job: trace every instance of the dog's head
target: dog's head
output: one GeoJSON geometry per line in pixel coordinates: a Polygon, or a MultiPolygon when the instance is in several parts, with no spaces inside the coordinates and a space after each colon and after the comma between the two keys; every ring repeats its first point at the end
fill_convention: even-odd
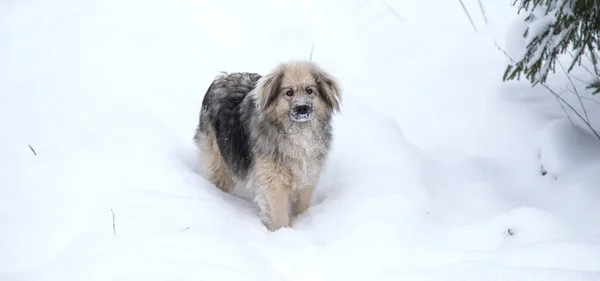
{"type": "Polygon", "coordinates": [[[328,120],[332,115],[340,110],[341,94],[340,88],[335,78],[323,70],[314,63],[305,61],[295,61],[281,64],[268,74],[261,78],[258,82],[255,90],[256,96],[257,107],[260,112],[274,115],[272,117],[280,120],[286,118],[293,122],[307,122],[315,119],[328,120]]]}

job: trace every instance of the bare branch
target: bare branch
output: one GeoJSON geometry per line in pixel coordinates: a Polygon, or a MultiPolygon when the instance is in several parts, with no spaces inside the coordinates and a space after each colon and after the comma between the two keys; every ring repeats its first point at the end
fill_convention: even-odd
{"type": "Polygon", "coordinates": [[[577,111],[574,107],[567,102],[561,97],[544,82],[540,82],[539,84],[540,84],[544,87],[553,95],[562,102],[574,112],[587,126],[594,134],[598,139],[599,140],[600,140],[600,136],[597,131],[593,128],[589,122],[587,122],[585,118],[579,113],[577,111]]]}
{"type": "Polygon", "coordinates": [[[511,59],[513,58],[509,55],[508,54],[506,51],[501,48],[495,40],[494,39],[494,43],[499,50],[504,53],[504,54],[507,58],[511,60],[511,62],[515,63],[514,59],[511,59]]]}
{"type": "Polygon", "coordinates": [[[590,120],[586,109],[583,103],[580,95],[576,88],[576,87],[572,79],[571,80],[571,75],[567,72],[560,60],[557,60],[559,64],[559,65],[567,77],[569,81],[569,82],[573,88],[573,92],[577,97],[581,107],[583,111],[587,122],[590,123],[590,120]]]}
{"type": "Polygon", "coordinates": [[[479,3],[480,10],[484,19],[485,23],[488,24],[487,16],[486,15],[485,10],[484,8],[481,0],[478,0],[478,5],[479,3]]]}
{"type": "MultiPolygon", "coordinates": [[[[599,74],[598,66],[594,64],[592,59],[587,52],[584,55],[590,62],[593,66],[594,68],[594,72],[592,72],[589,68],[584,65],[586,64],[580,64],[580,66],[590,74],[590,76],[594,77],[594,79],[599,79],[600,77],[600,72],[599,74]]],[[[584,81],[574,76],[572,77],[581,82],[588,84],[590,82],[584,81]]],[[[575,55],[573,55],[570,51],[568,52],[572,59],[575,59],[575,55]]]]}
{"type": "Polygon", "coordinates": [[[564,105],[561,101],[561,100],[556,97],[555,98],[563,111],[567,117],[568,119],[571,124],[571,125],[575,125],[575,124],[572,119],[570,115],[566,109],[564,105]]]}
{"type": "MultiPolygon", "coordinates": [[[[566,101],[557,93],[548,86],[545,82],[537,80],[536,83],[540,84],[550,92],[559,102],[559,104],[568,117],[570,122],[573,124],[573,122],[565,107],[563,106],[565,105],[575,113],[587,126],[597,138],[600,141],[600,136],[590,123],[588,118],[584,117],[571,105],[566,101]]],[[[515,61],[496,43],[495,43],[499,50],[503,52],[511,61],[515,61]]],[[[585,116],[587,117],[587,112],[585,116]]],[[[561,66],[562,68],[562,63],[561,66]]],[[[571,81],[572,84],[572,80],[571,81]]]]}
{"type": "Polygon", "coordinates": [[[314,49],[315,44],[314,41],[311,47],[311,51],[310,54],[309,61],[313,61],[312,60],[314,49]]]}
{"type": "Polygon", "coordinates": [[[32,152],[36,157],[37,155],[37,154],[33,147],[29,144],[28,145],[29,147],[32,152]]]}
{"type": "MultiPolygon", "coordinates": [[[[587,67],[583,64],[579,65],[585,70],[592,76],[594,76],[594,73],[587,67]]],[[[569,53],[572,59],[575,59],[575,55],[573,55],[570,51],[569,53]]],[[[586,57],[587,58],[591,61],[591,59],[588,54],[584,54],[586,57]]]]}
{"type": "MultiPolygon", "coordinates": [[[[600,79],[600,72],[599,68],[597,64],[594,64],[594,61],[590,55],[586,53],[585,55],[586,57],[591,63],[594,67],[595,78],[600,79]]],[[[600,45],[600,41],[598,44],[600,45]]]]}
{"type": "Polygon", "coordinates": [[[398,18],[401,22],[405,22],[404,21],[400,15],[388,4],[384,1],[382,1],[382,2],[387,8],[390,12],[394,14],[396,18],[398,18]]]}
{"type": "Polygon", "coordinates": [[[584,80],[573,75],[571,77],[576,80],[582,83],[588,84],[590,82],[584,81],[584,80]]]}
{"type": "Polygon", "coordinates": [[[112,221],[113,235],[116,235],[116,229],[115,218],[115,214],[113,210],[114,209],[110,209],[112,214],[112,221]]]}
{"type": "Polygon", "coordinates": [[[471,17],[462,0],[459,0],[460,3],[471,24],[475,31],[478,32],[478,31],[471,17]]]}
{"type": "Polygon", "coordinates": [[[581,96],[581,98],[595,103],[600,105],[600,102],[588,97],[583,96],[582,98],[581,96]]]}

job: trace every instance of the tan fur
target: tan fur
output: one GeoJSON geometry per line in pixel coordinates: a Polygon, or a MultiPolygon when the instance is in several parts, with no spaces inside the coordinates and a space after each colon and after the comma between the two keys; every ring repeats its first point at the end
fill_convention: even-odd
{"type": "Polygon", "coordinates": [[[302,189],[298,189],[294,190],[293,198],[292,211],[292,215],[295,216],[299,215],[309,208],[315,188],[314,186],[310,186],[302,189]]]}
{"type": "MultiPolygon", "coordinates": [[[[318,123],[314,122],[310,124],[308,129],[292,127],[288,114],[290,106],[290,98],[283,94],[291,88],[299,95],[305,94],[304,98],[311,99],[315,110],[316,118],[326,119],[332,115],[332,111],[318,96],[317,84],[313,76],[314,69],[312,65],[303,63],[289,64],[287,68],[280,67],[273,75],[282,75],[280,80],[278,97],[272,106],[264,108],[264,115],[268,118],[274,119],[275,123],[290,127],[289,134],[293,136],[290,144],[280,148],[287,157],[286,161],[278,162],[271,161],[257,165],[253,168],[257,173],[256,179],[265,179],[258,182],[258,186],[269,186],[265,188],[258,188],[258,193],[262,192],[264,199],[259,201],[259,207],[262,203],[263,216],[269,229],[274,230],[288,225],[288,202],[292,203],[292,216],[301,215],[309,207],[324,163],[323,159],[319,159],[319,155],[323,155],[327,152],[325,148],[311,144],[323,142],[320,135],[316,134],[318,123]],[[313,94],[301,93],[308,87],[313,90],[313,94]]],[[[257,91],[257,95],[267,93],[264,91],[257,91]]],[[[261,155],[255,155],[259,160],[261,155]]]]}
{"type": "Polygon", "coordinates": [[[233,177],[219,151],[215,134],[212,129],[206,129],[200,136],[200,145],[207,171],[207,178],[223,191],[230,193],[237,182],[247,187],[255,193],[255,200],[259,207],[261,220],[270,231],[291,226],[291,216],[299,216],[309,208],[328,152],[331,139],[330,118],[340,107],[340,88],[333,77],[310,62],[292,62],[282,64],[259,80],[255,88],[247,97],[254,98],[256,112],[250,120],[249,131],[252,141],[252,164],[246,177],[242,179],[233,177]],[[290,110],[294,104],[310,104],[314,110],[314,116],[310,121],[300,122],[291,119],[290,110]],[[290,89],[294,91],[294,95],[290,97],[284,93],[290,89]],[[291,211],[288,206],[291,202],[291,211]]]}
{"type": "Polygon", "coordinates": [[[257,194],[257,200],[261,209],[261,216],[266,225],[269,230],[273,231],[282,227],[288,227],[290,223],[288,204],[293,186],[294,182],[291,173],[289,169],[276,163],[261,158],[257,158],[254,168],[254,174],[252,177],[254,180],[253,185],[257,194]]]}
{"type": "Polygon", "coordinates": [[[229,170],[221,155],[213,133],[208,133],[206,137],[202,139],[202,142],[200,146],[200,151],[204,166],[207,170],[203,172],[209,181],[210,181],[223,191],[228,193],[232,192],[235,186],[235,183],[229,170]]]}

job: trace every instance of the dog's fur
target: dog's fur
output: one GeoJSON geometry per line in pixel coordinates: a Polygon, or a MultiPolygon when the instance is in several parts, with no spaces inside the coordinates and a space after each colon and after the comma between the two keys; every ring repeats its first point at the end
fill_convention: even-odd
{"type": "Polygon", "coordinates": [[[294,61],[280,64],[264,77],[256,73],[239,72],[230,74],[224,73],[216,77],[208,89],[203,99],[199,122],[194,139],[203,163],[206,177],[220,189],[229,194],[238,182],[255,192],[255,199],[260,210],[260,218],[270,231],[290,226],[290,215],[288,211],[288,203],[292,202],[291,215],[301,214],[309,207],[325,161],[329,151],[332,137],[331,119],[334,114],[340,110],[341,90],[337,80],[314,63],[305,61],[294,61]]]}

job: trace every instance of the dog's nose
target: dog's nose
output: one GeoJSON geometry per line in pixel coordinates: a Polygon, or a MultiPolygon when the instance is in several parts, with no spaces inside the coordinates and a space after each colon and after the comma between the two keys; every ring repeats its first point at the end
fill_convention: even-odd
{"type": "Polygon", "coordinates": [[[310,107],[307,105],[300,105],[298,106],[297,106],[295,111],[296,111],[297,114],[308,114],[310,111],[310,107]]]}

